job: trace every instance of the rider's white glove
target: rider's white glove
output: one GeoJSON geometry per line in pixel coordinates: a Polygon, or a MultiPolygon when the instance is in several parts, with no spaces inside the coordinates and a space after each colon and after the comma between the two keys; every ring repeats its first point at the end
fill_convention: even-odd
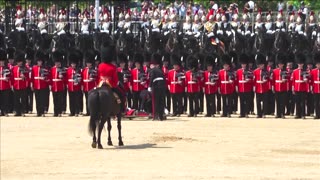
{"type": "Polygon", "coordinates": [[[199,32],[195,34],[195,36],[197,39],[200,35],[200,32],[199,32]]]}
{"type": "Polygon", "coordinates": [[[265,33],[270,34],[274,33],[271,31],[273,30],[269,30],[265,33]]]}
{"type": "Polygon", "coordinates": [[[208,34],[208,37],[210,37],[214,36],[214,33],[212,32],[208,34]]]}
{"type": "Polygon", "coordinates": [[[167,32],[164,32],[165,37],[168,33],[169,34],[168,30],[167,32]]]}
{"type": "Polygon", "coordinates": [[[148,87],[148,91],[151,92],[152,91],[151,87],[148,87]]]}
{"type": "Polygon", "coordinates": [[[285,28],[282,28],[281,31],[284,32],[285,32],[285,28]]]}
{"type": "Polygon", "coordinates": [[[312,36],[316,36],[317,34],[316,30],[315,32],[314,30],[312,33],[312,36]]]}
{"type": "Polygon", "coordinates": [[[246,35],[250,35],[252,33],[250,31],[246,31],[245,34],[246,35]]]}
{"type": "Polygon", "coordinates": [[[217,33],[217,34],[221,34],[222,36],[223,32],[222,30],[218,30],[217,33]]]}
{"type": "Polygon", "coordinates": [[[239,28],[237,31],[238,33],[242,33],[242,32],[239,28]]]}
{"type": "Polygon", "coordinates": [[[229,37],[231,35],[231,31],[226,31],[226,33],[229,37]]]}
{"type": "Polygon", "coordinates": [[[128,34],[132,32],[128,29],[126,32],[126,34],[128,34]]]}

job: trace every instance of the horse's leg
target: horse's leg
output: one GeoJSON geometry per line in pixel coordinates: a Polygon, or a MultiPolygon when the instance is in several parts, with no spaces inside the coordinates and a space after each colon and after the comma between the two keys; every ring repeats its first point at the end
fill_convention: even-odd
{"type": "Polygon", "coordinates": [[[104,125],[106,121],[107,117],[106,119],[103,115],[102,117],[101,122],[100,121],[98,132],[98,137],[97,141],[98,145],[98,149],[103,149],[103,147],[101,143],[101,134],[104,127],[104,125]]]}
{"type": "Polygon", "coordinates": [[[117,116],[117,122],[118,134],[119,146],[123,146],[124,144],[122,140],[122,136],[121,131],[122,128],[121,123],[121,114],[120,112],[117,116]]]}
{"type": "Polygon", "coordinates": [[[94,127],[93,136],[92,148],[96,148],[97,144],[96,135],[96,124],[92,127],[94,127]]]}
{"type": "Polygon", "coordinates": [[[108,144],[109,146],[113,146],[113,144],[111,138],[111,131],[112,127],[111,123],[111,119],[109,116],[107,120],[108,125],[107,130],[108,128],[108,144]]]}

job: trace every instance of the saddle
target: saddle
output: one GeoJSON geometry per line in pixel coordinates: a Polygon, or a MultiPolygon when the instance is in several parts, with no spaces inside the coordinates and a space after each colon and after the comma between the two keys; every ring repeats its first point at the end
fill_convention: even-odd
{"type": "MultiPolygon", "coordinates": [[[[100,81],[97,87],[99,88],[103,86],[105,86],[111,89],[112,89],[112,87],[108,79],[104,79],[100,81]]],[[[121,100],[117,93],[113,92],[113,94],[116,100],[117,104],[121,104],[121,100]]]]}

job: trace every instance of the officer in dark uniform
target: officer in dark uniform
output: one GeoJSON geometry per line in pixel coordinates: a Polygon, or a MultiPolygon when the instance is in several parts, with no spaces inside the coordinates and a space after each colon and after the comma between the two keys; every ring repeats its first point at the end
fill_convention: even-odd
{"type": "Polygon", "coordinates": [[[10,80],[10,76],[11,72],[6,63],[7,59],[6,51],[2,49],[0,49],[0,109],[1,113],[0,116],[8,116],[8,105],[10,101],[9,96],[10,91],[11,93],[10,80]]]}
{"type": "Polygon", "coordinates": [[[153,120],[161,120],[161,121],[165,119],[164,115],[165,101],[165,95],[166,87],[165,78],[160,66],[162,57],[160,54],[156,53],[152,55],[150,66],[151,70],[149,72],[150,81],[148,89],[149,92],[152,92],[153,115],[153,120]]]}
{"type": "Polygon", "coordinates": [[[25,58],[26,56],[26,61],[25,65],[27,70],[28,70],[29,75],[29,79],[27,87],[27,95],[26,102],[25,113],[32,113],[33,107],[33,96],[34,94],[32,90],[30,85],[31,83],[31,73],[33,65],[32,65],[34,58],[34,54],[35,54],[34,50],[30,48],[26,48],[25,53],[26,51],[25,58]]]}

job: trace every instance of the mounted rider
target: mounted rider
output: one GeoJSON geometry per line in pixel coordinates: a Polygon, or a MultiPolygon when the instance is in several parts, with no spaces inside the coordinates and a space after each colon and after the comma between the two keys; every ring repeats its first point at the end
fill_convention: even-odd
{"type": "Polygon", "coordinates": [[[270,35],[274,34],[275,30],[274,32],[275,28],[274,30],[274,22],[273,24],[272,19],[271,12],[269,12],[266,18],[267,21],[265,22],[264,26],[266,30],[266,32],[269,36],[270,35]]]}
{"type": "Polygon", "coordinates": [[[241,33],[242,33],[242,35],[246,36],[250,36],[254,35],[252,31],[252,26],[250,22],[249,21],[248,15],[246,10],[244,10],[244,12],[242,16],[242,20],[241,24],[239,28],[241,33]]]}
{"type": "Polygon", "coordinates": [[[183,25],[182,30],[183,34],[188,35],[192,35],[192,26],[193,26],[191,22],[191,18],[190,15],[187,15],[186,18],[185,24],[184,22],[183,25]]]}
{"type": "Polygon", "coordinates": [[[171,30],[177,30],[178,28],[178,23],[176,21],[176,13],[175,15],[174,13],[170,15],[170,23],[168,25],[168,29],[171,30]]]}
{"type": "Polygon", "coordinates": [[[307,30],[307,34],[308,40],[314,40],[316,38],[318,26],[315,21],[314,14],[314,13],[312,10],[310,13],[308,26],[307,30]]]}
{"type": "Polygon", "coordinates": [[[283,20],[283,14],[282,10],[278,12],[277,19],[275,23],[275,31],[280,31],[285,32],[286,30],[286,24],[283,20]]]}
{"type": "Polygon", "coordinates": [[[24,24],[23,12],[22,12],[20,4],[17,8],[16,18],[17,17],[15,20],[15,29],[18,31],[25,31],[24,24]]]}
{"type": "Polygon", "coordinates": [[[294,32],[296,24],[294,20],[295,20],[295,13],[293,12],[291,12],[289,19],[288,30],[287,28],[288,32],[294,32]]]}
{"type": "Polygon", "coordinates": [[[232,22],[231,20],[230,25],[232,29],[232,30],[237,31],[238,30],[240,26],[239,17],[237,12],[235,12],[232,16],[232,22]]]}
{"type": "Polygon", "coordinates": [[[162,32],[167,32],[168,31],[169,21],[170,19],[168,14],[166,13],[168,12],[166,12],[162,21],[162,32]]]}
{"type": "Polygon", "coordinates": [[[60,14],[59,17],[59,21],[56,26],[56,32],[54,32],[58,34],[56,35],[59,35],[66,34],[65,30],[66,24],[66,15],[65,15],[66,13],[64,9],[62,9],[60,14]]]}
{"type": "Polygon", "coordinates": [[[203,30],[207,33],[207,37],[212,39],[211,43],[214,45],[218,45],[216,44],[220,42],[219,41],[215,36],[214,32],[215,28],[215,24],[214,19],[213,10],[211,10],[209,14],[209,21],[205,23],[204,27],[205,29],[203,30]]]}
{"type": "Polygon", "coordinates": [[[38,28],[41,34],[46,34],[47,32],[46,28],[47,26],[47,18],[43,8],[40,9],[40,14],[38,18],[39,19],[38,28]]]}
{"type": "Polygon", "coordinates": [[[159,12],[156,10],[155,10],[153,15],[153,19],[151,21],[152,32],[160,32],[161,26],[161,21],[159,17],[159,12]]]}
{"type": "Polygon", "coordinates": [[[90,21],[88,20],[89,16],[89,13],[85,13],[83,18],[83,22],[81,24],[81,33],[84,34],[89,34],[90,32],[90,21]]]}
{"type": "Polygon", "coordinates": [[[305,28],[305,27],[303,23],[302,22],[301,13],[299,13],[296,21],[296,25],[294,31],[295,32],[299,34],[300,35],[305,35],[306,37],[305,28]]]}
{"type": "Polygon", "coordinates": [[[112,25],[110,21],[110,17],[109,13],[107,9],[105,9],[103,13],[102,20],[102,27],[101,32],[109,34],[111,33],[112,25]]]}
{"type": "Polygon", "coordinates": [[[141,29],[145,29],[149,28],[150,24],[149,18],[147,12],[142,12],[141,17],[142,22],[141,27],[141,29]]]}
{"type": "Polygon", "coordinates": [[[259,8],[259,11],[256,17],[256,20],[254,28],[255,34],[257,34],[257,31],[258,29],[263,30],[264,26],[264,24],[262,20],[261,8],[260,10],[259,8]]]}
{"type": "Polygon", "coordinates": [[[199,16],[197,13],[194,17],[194,22],[192,26],[192,32],[196,38],[198,38],[203,30],[203,26],[200,22],[199,20],[199,16]]]}
{"type": "Polygon", "coordinates": [[[125,22],[123,26],[123,30],[125,30],[125,32],[128,36],[128,34],[132,34],[132,30],[133,28],[131,22],[131,18],[130,11],[128,11],[125,16],[125,22]]]}

